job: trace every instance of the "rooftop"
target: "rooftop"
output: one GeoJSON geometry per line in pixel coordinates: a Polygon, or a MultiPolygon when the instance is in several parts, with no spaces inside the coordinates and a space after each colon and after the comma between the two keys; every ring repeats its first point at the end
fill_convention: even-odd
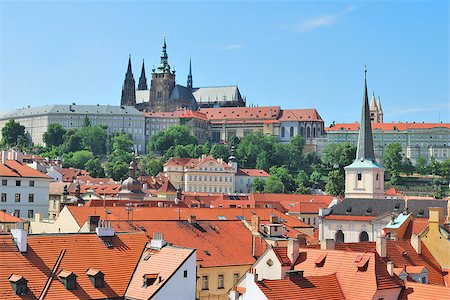
{"type": "Polygon", "coordinates": [[[5,177],[17,177],[34,178],[51,179],[50,177],[24,164],[14,160],[6,160],[4,164],[0,162],[0,176],[5,177]]]}

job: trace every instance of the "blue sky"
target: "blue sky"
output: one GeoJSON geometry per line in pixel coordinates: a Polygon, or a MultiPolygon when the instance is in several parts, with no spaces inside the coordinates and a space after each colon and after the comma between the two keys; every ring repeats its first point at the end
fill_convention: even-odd
{"type": "Polygon", "coordinates": [[[98,104],[118,105],[128,57],[131,53],[135,80],[140,76],[141,60],[145,58],[148,76],[153,64],[158,64],[163,34],[167,36],[169,63],[177,69],[177,83],[185,85],[189,61],[192,56],[194,86],[205,86],[237,84],[249,103],[263,105],[280,105],[284,108],[316,108],[328,126],[332,122],[353,122],[359,120],[360,108],[363,89],[363,65],[368,65],[368,85],[370,92],[380,95],[386,121],[450,122],[449,73],[449,5],[447,1],[338,1],[324,2],[310,1],[218,2],[214,1],[186,2],[103,1],[91,2],[86,1],[40,2],[0,1],[0,110],[57,103],[98,104]]]}

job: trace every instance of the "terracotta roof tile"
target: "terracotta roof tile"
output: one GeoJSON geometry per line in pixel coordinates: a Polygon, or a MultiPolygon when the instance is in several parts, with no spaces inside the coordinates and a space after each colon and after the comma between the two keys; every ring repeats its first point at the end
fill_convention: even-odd
{"type": "Polygon", "coordinates": [[[279,280],[263,280],[256,283],[261,290],[269,300],[277,300],[281,299],[288,300],[300,299],[305,300],[328,299],[330,300],[337,299],[348,299],[345,298],[335,274],[329,274],[331,275],[302,277],[281,279],[279,280]]]}
{"type": "Polygon", "coordinates": [[[286,109],[281,111],[281,115],[278,121],[282,121],[286,122],[293,121],[323,121],[316,109],[286,109]]]}
{"type": "Polygon", "coordinates": [[[0,210],[0,223],[12,223],[25,222],[24,220],[17,217],[11,215],[2,210],[0,210]]]}
{"type": "Polygon", "coordinates": [[[0,163],[0,176],[9,177],[20,177],[35,178],[39,178],[50,179],[50,177],[32,168],[17,161],[13,160],[6,160],[4,164],[0,163]]]}
{"type": "Polygon", "coordinates": [[[260,177],[267,177],[271,176],[265,171],[260,169],[238,169],[236,175],[237,176],[243,176],[260,177]]]}
{"type": "Polygon", "coordinates": [[[234,120],[255,120],[262,121],[268,119],[278,119],[281,110],[279,106],[268,106],[266,107],[233,107],[211,108],[204,108],[200,109],[200,112],[205,113],[210,121],[218,120],[222,120],[226,119],[227,123],[234,120]]]}
{"type": "Polygon", "coordinates": [[[405,288],[400,295],[399,300],[421,300],[426,299],[445,300],[450,299],[450,288],[448,287],[429,284],[424,284],[413,282],[405,282],[405,288]]]}
{"type": "Polygon", "coordinates": [[[86,234],[42,235],[28,235],[28,248],[26,253],[20,254],[13,242],[11,235],[0,235],[0,299],[38,299],[58,258],[65,249],[61,262],[56,270],[45,298],[49,300],[70,299],[98,299],[123,297],[126,288],[144,247],[148,240],[144,233],[136,233],[118,234],[111,238],[113,248],[108,248],[96,234],[86,234]],[[27,280],[30,293],[26,296],[15,296],[8,279],[12,273],[22,276],[27,280]],[[105,275],[105,288],[94,288],[85,272],[91,267],[102,271],[105,275]],[[77,276],[77,290],[66,290],[58,276],[63,269],[72,272],[77,276]]]}
{"type": "MultiPolygon", "coordinates": [[[[450,123],[372,123],[372,129],[376,134],[376,131],[391,131],[398,130],[396,131],[415,130],[421,129],[444,128],[450,128],[450,123]]],[[[355,131],[359,130],[359,123],[339,123],[331,127],[326,129],[327,132],[340,131],[350,130],[351,131],[355,131]]]]}

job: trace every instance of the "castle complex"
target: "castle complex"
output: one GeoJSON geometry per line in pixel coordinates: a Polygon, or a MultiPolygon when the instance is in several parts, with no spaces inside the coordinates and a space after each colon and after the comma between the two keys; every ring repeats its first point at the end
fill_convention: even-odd
{"type": "Polygon", "coordinates": [[[160,59],[160,63],[157,67],[152,69],[150,87],[148,90],[144,61],[142,65],[141,75],[136,89],[134,77],[132,72],[131,57],[129,58],[127,71],[122,89],[121,102],[121,106],[133,106],[142,111],[167,112],[174,111],[180,108],[195,110],[199,108],[224,107],[241,107],[245,106],[245,100],[241,95],[237,86],[205,87],[193,87],[192,64],[190,63],[186,86],[177,85],[175,71],[170,66],[168,60],[167,47],[165,37],[164,39],[160,59]]]}

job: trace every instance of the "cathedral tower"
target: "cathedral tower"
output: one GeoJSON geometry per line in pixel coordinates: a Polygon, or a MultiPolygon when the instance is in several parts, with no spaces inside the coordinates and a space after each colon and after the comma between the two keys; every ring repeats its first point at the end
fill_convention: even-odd
{"type": "Polygon", "coordinates": [[[371,122],[376,123],[383,123],[383,114],[381,106],[380,97],[378,97],[378,102],[376,102],[374,92],[373,94],[370,103],[369,109],[370,111],[370,116],[371,122]]]}
{"type": "Polygon", "coordinates": [[[141,75],[139,79],[138,90],[146,90],[148,89],[147,85],[147,81],[145,73],[145,68],[144,59],[142,65],[141,75]]]}
{"type": "Polygon", "coordinates": [[[168,62],[168,57],[166,49],[166,40],[164,36],[162,51],[160,59],[160,63],[157,68],[152,70],[152,74],[150,90],[150,98],[149,109],[156,111],[168,111],[170,106],[170,99],[171,93],[175,86],[175,71],[171,71],[171,68],[168,62]]]}
{"type": "Polygon", "coordinates": [[[187,87],[191,92],[193,87],[192,68],[191,61],[190,59],[189,68],[189,74],[187,78],[187,87]]]}
{"type": "Polygon", "coordinates": [[[356,159],[353,163],[345,167],[345,197],[347,198],[384,199],[384,167],[376,162],[374,152],[370,110],[368,98],[366,74],[367,70],[365,70],[365,82],[360,126],[359,130],[356,159]]]}
{"type": "Polygon", "coordinates": [[[131,54],[129,57],[128,66],[124,81],[122,88],[121,101],[121,106],[135,106],[136,104],[135,82],[132,71],[131,62],[131,54]]]}

